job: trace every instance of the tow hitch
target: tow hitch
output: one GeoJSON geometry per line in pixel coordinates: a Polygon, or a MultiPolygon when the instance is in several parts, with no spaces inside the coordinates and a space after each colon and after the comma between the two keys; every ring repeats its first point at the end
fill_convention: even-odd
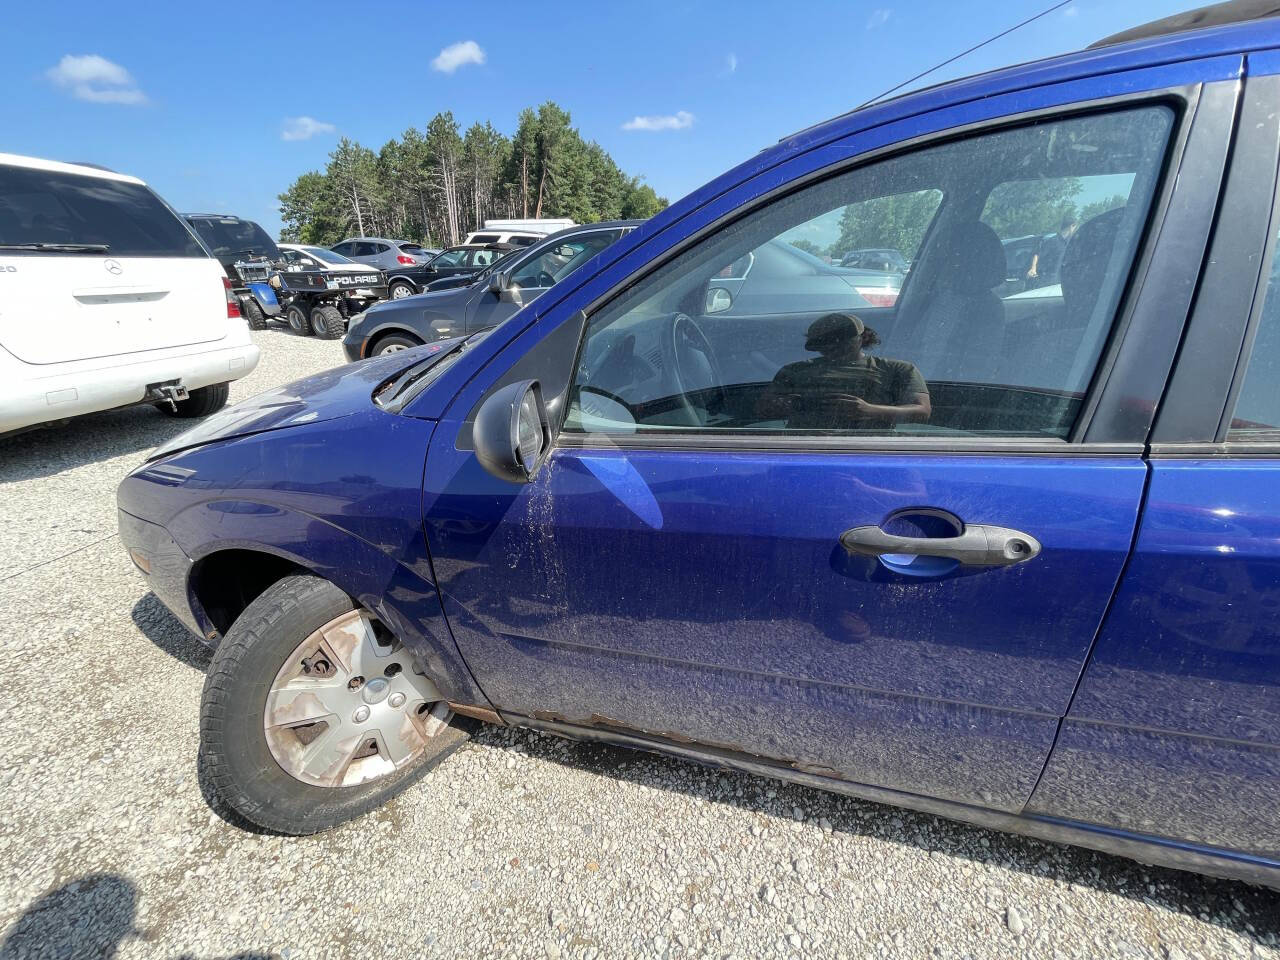
{"type": "Polygon", "coordinates": [[[171,411],[177,411],[177,402],[188,399],[189,395],[186,387],[178,380],[174,380],[148,385],[144,397],[144,402],[161,403],[168,403],[171,411]]]}

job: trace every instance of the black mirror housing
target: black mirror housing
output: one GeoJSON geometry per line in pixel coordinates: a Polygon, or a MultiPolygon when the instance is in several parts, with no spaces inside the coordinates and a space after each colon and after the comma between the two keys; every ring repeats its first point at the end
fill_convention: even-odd
{"type": "Polygon", "coordinates": [[[477,412],[473,428],[473,442],[477,458],[485,470],[497,478],[514,483],[529,483],[543,464],[551,449],[551,428],[539,381],[523,380],[502,387],[487,398],[477,412]]]}

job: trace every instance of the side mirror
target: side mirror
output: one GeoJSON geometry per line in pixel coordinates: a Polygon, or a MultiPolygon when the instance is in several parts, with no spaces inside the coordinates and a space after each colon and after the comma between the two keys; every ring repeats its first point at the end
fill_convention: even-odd
{"type": "Polygon", "coordinates": [[[501,271],[496,271],[488,277],[488,290],[500,296],[503,291],[507,288],[507,278],[501,271]]]}
{"type": "Polygon", "coordinates": [[[545,461],[551,446],[550,425],[539,382],[535,380],[525,380],[505,386],[494,393],[479,407],[473,427],[473,440],[477,458],[484,469],[497,478],[514,483],[529,483],[545,461]]]}
{"type": "Polygon", "coordinates": [[[704,308],[704,315],[710,315],[727,311],[733,306],[733,295],[726,289],[722,287],[709,287],[706,294],[704,308]]]}

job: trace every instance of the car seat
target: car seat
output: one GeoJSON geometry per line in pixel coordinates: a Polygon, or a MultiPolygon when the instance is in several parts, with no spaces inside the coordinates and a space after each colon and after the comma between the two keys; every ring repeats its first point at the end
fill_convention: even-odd
{"type": "Polygon", "coordinates": [[[1004,307],[992,289],[1006,280],[1006,264],[1003,246],[992,228],[978,220],[957,223],[934,243],[935,272],[932,294],[920,304],[917,316],[904,327],[913,347],[900,358],[913,361],[927,380],[987,381],[997,368],[1004,334],[1004,307]]]}

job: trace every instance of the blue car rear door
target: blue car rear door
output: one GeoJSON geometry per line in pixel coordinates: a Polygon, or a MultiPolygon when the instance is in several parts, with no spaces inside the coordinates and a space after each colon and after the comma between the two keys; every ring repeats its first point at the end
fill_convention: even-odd
{"type": "Polygon", "coordinates": [[[1032,793],[1129,553],[1147,478],[1142,448],[1183,328],[1218,199],[1238,92],[1238,56],[1017,92],[883,126],[803,154],[715,196],[540,312],[460,393],[433,436],[425,483],[426,528],[436,576],[457,643],[492,703],[509,714],[727,750],[886,788],[1017,812],[1032,793]],[[838,260],[842,248],[894,248],[913,264],[894,306],[858,314],[861,298],[810,316],[801,272],[794,316],[772,304],[766,317],[726,309],[713,281],[759,246],[781,240],[838,260]],[[488,390],[531,374],[541,377],[559,426],[555,452],[530,486],[517,487],[488,476],[470,451],[470,420],[488,390]],[[1070,214],[1076,222],[1060,281],[1031,306],[1006,307],[1003,239],[1057,230],[1070,214]]]}
{"type": "Polygon", "coordinates": [[[1211,251],[1181,353],[1152,437],[1150,484],[1132,558],[1030,809],[1133,832],[1158,834],[1280,860],[1280,819],[1276,815],[1276,790],[1280,780],[1280,265],[1274,253],[1280,218],[1275,212],[1280,56],[1252,54],[1232,167],[1211,251]]]}

